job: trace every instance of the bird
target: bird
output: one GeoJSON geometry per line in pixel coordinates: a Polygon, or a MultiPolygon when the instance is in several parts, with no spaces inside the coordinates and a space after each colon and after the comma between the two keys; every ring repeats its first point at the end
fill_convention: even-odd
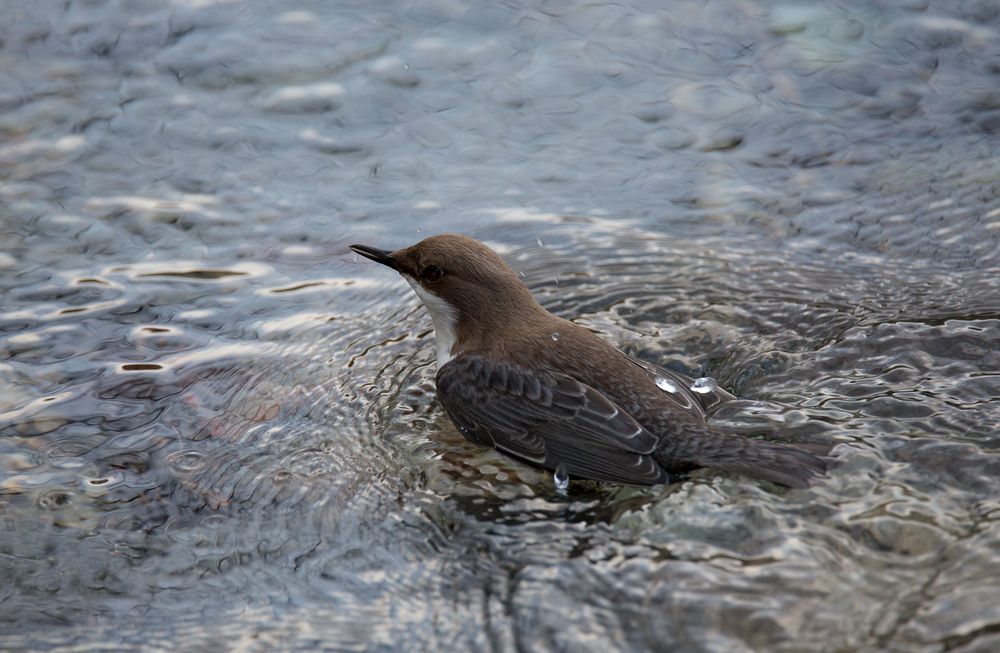
{"type": "Polygon", "coordinates": [[[793,488],[805,488],[828,471],[827,459],[813,447],[754,439],[710,425],[706,418],[706,402],[698,400],[707,389],[713,402],[734,397],[705,379],[699,381],[626,354],[590,330],[547,311],[500,255],[483,243],[462,234],[442,234],[426,238],[409,247],[389,251],[366,245],[350,245],[352,252],[397,271],[409,283],[430,314],[436,336],[436,394],[447,415],[467,440],[554,473],[557,485],[576,479],[635,485],[656,485],[670,482],[672,476],[703,468],[743,475],[793,488]]]}

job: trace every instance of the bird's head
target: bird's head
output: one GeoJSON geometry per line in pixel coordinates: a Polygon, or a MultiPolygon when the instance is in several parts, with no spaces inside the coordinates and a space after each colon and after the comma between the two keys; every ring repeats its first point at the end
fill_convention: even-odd
{"type": "Polygon", "coordinates": [[[478,241],[459,234],[444,234],[427,238],[411,246],[394,251],[388,251],[365,245],[351,245],[351,251],[398,271],[410,284],[432,316],[439,345],[439,364],[441,360],[441,339],[453,333],[453,340],[481,337],[492,332],[502,333],[506,324],[529,311],[540,309],[530,292],[517,275],[496,252],[478,241]]]}

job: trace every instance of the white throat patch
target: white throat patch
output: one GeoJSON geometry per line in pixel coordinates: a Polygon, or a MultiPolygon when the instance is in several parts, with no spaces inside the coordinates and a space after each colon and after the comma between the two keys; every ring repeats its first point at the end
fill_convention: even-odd
{"type": "Polygon", "coordinates": [[[423,288],[418,282],[408,275],[403,275],[414,290],[430,314],[434,327],[437,349],[437,368],[439,369],[454,357],[452,350],[457,338],[457,317],[455,309],[443,299],[423,288]]]}

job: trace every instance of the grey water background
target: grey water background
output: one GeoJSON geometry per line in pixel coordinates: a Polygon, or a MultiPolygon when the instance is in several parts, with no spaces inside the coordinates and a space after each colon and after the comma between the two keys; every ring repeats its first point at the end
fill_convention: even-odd
{"type": "Polygon", "coordinates": [[[234,2],[159,0],[5,1],[0,9],[0,650],[993,651],[1000,649],[1000,7],[992,0],[573,2],[234,2]],[[712,417],[721,424],[782,440],[837,442],[832,472],[813,488],[797,492],[704,471],[655,489],[577,483],[561,498],[547,476],[464,442],[434,401],[431,322],[400,278],[347,252],[352,241],[393,248],[445,230],[467,232],[499,249],[549,309],[596,330],[630,353],[693,375],[709,374],[741,398],[712,417]]]}

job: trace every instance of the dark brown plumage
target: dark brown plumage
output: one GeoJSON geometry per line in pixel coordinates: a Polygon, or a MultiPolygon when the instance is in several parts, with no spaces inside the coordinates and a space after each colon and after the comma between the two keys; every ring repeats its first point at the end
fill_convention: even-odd
{"type": "MultiPolygon", "coordinates": [[[[432,315],[439,349],[436,382],[440,401],[461,432],[471,441],[498,449],[527,462],[552,470],[562,466],[571,477],[639,484],[666,483],[669,474],[706,466],[740,473],[792,487],[803,487],[826,470],[825,460],[794,446],[750,439],[712,427],[705,422],[705,398],[690,391],[691,378],[629,357],[586,329],[547,312],[500,256],[484,245],[466,236],[448,234],[429,238],[394,253],[356,244],[352,250],[399,271],[410,282],[432,315]]],[[[717,390],[709,399],[720,401],[732,396],[717,390]]]]}

